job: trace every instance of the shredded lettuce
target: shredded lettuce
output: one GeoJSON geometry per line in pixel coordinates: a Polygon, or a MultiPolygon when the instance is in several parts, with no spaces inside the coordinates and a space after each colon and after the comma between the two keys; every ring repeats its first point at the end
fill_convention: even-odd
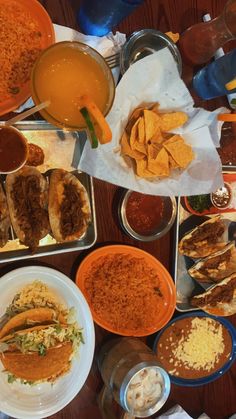
{"type": "Polygon", "coordinates": [[[6,342],[6,344],[15,344],[18,350],[19,350],[23,353],[32,352],[37,352],[43,357],[46,353],[47,349],[57,346],[64,342],[73,342],[73,351],[76,351],[80,343],[84,343],[83,335],[81,330],[76,323],[66,325],[65,327],[59,324],[49,326],[45,328],[29,331],[26,330],[25,333],[16,332],[13,337],[6,342]]]}

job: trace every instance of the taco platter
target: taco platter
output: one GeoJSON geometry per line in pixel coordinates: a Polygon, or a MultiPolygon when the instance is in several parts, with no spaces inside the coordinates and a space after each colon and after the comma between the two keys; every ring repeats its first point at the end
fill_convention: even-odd
{"type": "Polygon", "coordinates": [[[22,380],[26,383],[34,384],[45,381],[53,382],[68,371],[71,366],[71,362],[78,348],[83,342],[83,336],[82,331],[76,322],[70,319],[71,315],[69,310],[61,305],[51,293],[47,286],[40,281],[35,281],[26,286],[14,297],[12,302],[7,308],[5,315],[6,321],[0,330],[0,360],[3,364],[4,370],[8,375],[8,382],[12,382],[16,380],[22,380]],[[33,304],[35,308],[28,308],[32,306],[33,304]]]}
{"type": "MultiPolygon", "coordinates": [[[[234,201],[229,209],[217,214],[214,211],[205,215],[200,215],[192,214],[185,205],[185,200],[180,198],[177,219],[177,238],[175,268],[175,278],[177,294],[177,310],[185,312],[199,308],[213,315],[228,316],[236,313],[236,250],[235,245],[236,223],[236,212],[235,203],[234,201]]],[[[229,178],[231,174],[226,174],[229,178]]],[[[234,173],[231,178],[234,179],[234,173]]]]}

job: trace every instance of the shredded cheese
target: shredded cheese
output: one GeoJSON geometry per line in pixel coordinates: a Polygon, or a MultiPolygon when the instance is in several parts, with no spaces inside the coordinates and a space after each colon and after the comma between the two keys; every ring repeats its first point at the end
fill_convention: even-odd
{"type": "Polygon", "coordinates": [[[202,368],[208,371],[214,368],[214,367],[219,360],[219,356],[223,353],[225,348],[223,336],[223,327],[212,319],[202,318],[194,318],[191,323],[192,326],[187,338],[182,336],[177,346],[173,351],[173,354],[175,358],[174,366],[178,366],[182,364],[192,369],[198,370],[202,368]]]}

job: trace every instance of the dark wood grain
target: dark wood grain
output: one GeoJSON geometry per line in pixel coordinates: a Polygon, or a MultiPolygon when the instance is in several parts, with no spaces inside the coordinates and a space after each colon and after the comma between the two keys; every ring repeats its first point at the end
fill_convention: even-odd
{"type": "MultiPolygon", "coordinates": [[[[143,28],[155,28],[164,32],[169,30],[182,33],[186,28],[195,23],[200,22],[203,14],[209,12],[213,18],[221,12],[227,0],[146,0],[132,15],[128,17],[119,25],[117,29],[128,34],[143,28]]],[[[121,190],[113,185],[94,179],[98,233],[98,239],[95,247],[103,244],[116,243],[126,243],[142,248],[155,256],[170,270],[172,266],[171,262],[173,246],[173,231],[158,241],[146,244],[136,242],[125,235],[120,228],[117,216],[118,203],[121,190]]],[[[236,364],[225,375],[213,383],[196,388],[191,388],[172,386],[170,397],[164,410],[175,404],[180,404],[194,418],[205,412],[213,419],[225,419],[236,412],[236,364]]],[[[56,419],[102,419],[97,403],[97,397],[102,383],[97,369],[96,356],[88,378],[81,391],[70,404],[61,411],[50,417],[56,419]]],[[[74,280],[77,267],[82,259],[90,251],[68,253],[61,255],[50,256],[36,259],[29,262],[15,263],[1,265],[0,276],[16,267],[30,264],[45,264],[59,270],[74,280]]],[[[79,30],[76,19],[80,1],[76,0],[40,0],[50,15],[54,23],[67,26],[79,30]]],[[[206,102],[196,99],[196,105],[210,109],[214,109],[221,105],[226,105],[225,98],[206,102]]],[[[192,75],[195,70],[184,63],[183,77],[189,87],[191,83],[192,75]]],[[[106,334],[102,329],[96,326],[96,340],[97,346],[101,344],[106,334]]],[[[236,315],[229,318],[236,327],[236,315]]]]}

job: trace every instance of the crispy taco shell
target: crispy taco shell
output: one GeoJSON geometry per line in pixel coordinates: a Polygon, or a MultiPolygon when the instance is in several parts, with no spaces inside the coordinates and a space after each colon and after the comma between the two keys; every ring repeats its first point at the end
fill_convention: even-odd
{"type": "Polygon", "coordinates": [[[236,313],[236,273],[233,274],[226,278],[225,278],[217,284],[212,287],[205,292],[199,295],[195,296],[191,298],[191,303],[194,307],[198,307],[207,312],[214,315],[224,316],[228,316],[232,315],[236,313]]]}
{"type": "MultiPolygon", "coordinates": [[[[37,325],[32,327],[26,328],[20,329],[22,330],[12,331],[12,333],[6,335],[0,339],[0,342],[7,342],[12,339],[17,335],[22,335],[30,332],[33,331],[45,329],[51,326],[55,326],[55,323],[48,323],[50,324],[42,325],[37,325]]],[[[11,348],[13,347],[14,349],[14,343],[13,346],[11,344],[11,348]]]]}
{"type": "Polygon", "coordinates": [[[86,231],[91,218],[91,211],[88,196],[86,190],[79,180],[72,174],[62,169],[54,169],[50,177],[49,194],[49,218],[53,236],[59,242],[78,240],[86,231]]]}
{"type": "Polygon", "coordinates": [[[225,246],[226,243],[222,240],[222,237],[226,228],[222,220],[220,215],[210,218],[201,224],[188,233],[180,240],[179,245],[179,252],[184,255],[188,256],[192,258],[198,258],[205,257],[215,252],[225,246]]]}
{"type": "Polygon", "coordinates": [[[7,175],[6,180],[6,193],[11,222],[15,232],[20,241],[34,250],[38,246],[39,240],[47,235],[50,229],[47,212],[48,196],[48,188],[47,181],[39,171],[35,167],[24,166],[23,168],[14,173],[7,175]],[[36,193],[36,183],[38,180],[39,192],[36,193]],[[30,181],[35,183],[30,186],[30,181]]]}
{"type": "Polygon", "coordinates": [[[5,369],[10,373],[19,378],[29,381],[49,380],[52,381],[59,376],[65,373],[70,368],[70,360],[72,353],[72,342],[67,342],[58,347],[49,348],[45,356],[41,356],[37,353],[34,352],[26,354],[21,353],[20,351],[0,353],[0,359],[5,369]]]}
{"type": "Polygon", "coordinates": [[[194,278],[200,282],[209,283],[213,282],[217,283],[234,272],[236,272],[236,251],[234,242],[230,242],[225,247],[218,251],[199,261],[191,267],[188,271],[189,275],[194,278]]]}
{"type": "MultiPolygon", "coordinates": [[[[47,323],[51,323],[57,321],[61,323],[66,323],[65,317],[61,314],[52,309],[48,308],[33,308],[35,309],[30,309],[18,314],[13,317],[4,325],[0,331],[0,339],[15,331],[20,329],[24,329],[31,325],[37,325],[35,324],[41,325],[47,323]]],[[[30,329],[25,329],[28,330],[30,329]]]]}

